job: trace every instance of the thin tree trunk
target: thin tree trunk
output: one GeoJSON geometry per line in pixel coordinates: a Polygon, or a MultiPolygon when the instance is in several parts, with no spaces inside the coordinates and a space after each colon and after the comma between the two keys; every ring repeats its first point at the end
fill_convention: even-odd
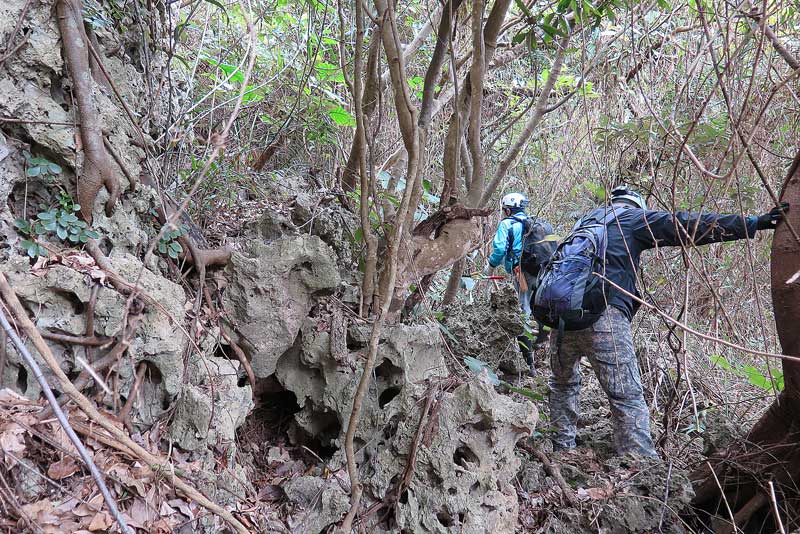
{"type": "MultiPolygon", "coordinates": [[[[343,521],[341,531],[349,533],[358,511],[363,490],[356,463],[353,443],[359,420],[363,401],[367,391],[375,361],[382,328],[392,304],[398,267],[398,257],[407,217],[416,208],[410,204],[414,189],[419,180],[420,142],[420,133],[417,125],[418,113],[410,98],[405,67],[396,22],[396,15],[389,0],[374,0],[378,17],[382,27],[382,42],[389,66],[397,116],[408,157],[405,189],[388,240],[383,274],[380,286],[381,304],[379,313],[373,325],[364,366],[355,393],[345,436],[344,445],[351,486],[350,510],[343,521]]],[[[360,1],[356,9],[361,10],[360,1]]]]}
{"type": "Polygon", "coordinates": [[[444,306],[452,304],[458,292],[460,285],[461,277],[462,277],[466,262],[465,258],[461,258],[453,264],[446,289],[442,299],[442,305],[444,306]]]}

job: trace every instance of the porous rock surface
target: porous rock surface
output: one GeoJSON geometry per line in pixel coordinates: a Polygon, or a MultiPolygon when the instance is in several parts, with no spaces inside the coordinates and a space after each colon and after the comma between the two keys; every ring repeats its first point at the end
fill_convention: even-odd
{"type": "MultiPolygon", "coordinates": [[[[124,253],[112,253],[109,259],[114,270],[133,283],[138,277],[140,288],[158,302],[161,309],[147,305],[128,349],[129,357],[122,358],[117,367],[121,382],[122,391],[127,391],[132,383],[136,365],[145,360],[158,370],[159,382],[146,385],[144,389],[155,396],[147,405],[160,406],[179,392],[183,378],[183,354],[187,343],[185,335],[176,335],[177,325],[183,325],[185,314],[184,305],[186,298],[182,288],[173,282],[142,267],[142,263],[132,255],[124,253]]],[[[0,266],[17,296],[34,314],[35,324],[42,330],[81,337],[85,334],[86,322],[85,311],[90,299],[92,281],[89,276],[64,265],[56,264],[37,272],[31,271],[27,258],[16,256],[12,260],[0,266]]],[[[101,284],[98,290],[95,311],[95,334],[111,338],[120,334],[125,324],[126,297],[114,290],[101,284]]],[[[22,372],[23,365],[20,356],[11,348],[1,384],[15,387],[30,398],[37,398],[40,393],[39,385],[32,373],[22,372]]],[[[83,348],[51,341],[49,345],[61,363],[62,370],[68,374],[81,372],[82,368],[75,356],[88,358],[83,348]]],[[[52,385],[58,382],[44,363],[39,361],[52,385]]],[[[111,348],[96,348],[96,357],[100,357],[111,348]]],[[[151,410],[148,420],[160,413],[160,408],[151,410]]],[[[31,353],[38,357],[38,353],[33,349],[31,353]]]]}
{"type": "Polygon", "coordinates": [[[234,252],[226,269],[228,284],[224,296],[224,305],[230,320],[239,336],[239,343],[248,355],[255,375],[260,378],[266,378],[274,373],[278,358],[291,347],[314,302],[314,297],[337,288],[340,280],[333,251],[317,236],[299,235],[276,240],[270,243],[254,240],[241,252],[234,252]]]}
{"type": "Polygon", "coordinates": [[[449,306],[445,311],[442,322],[448,333],[448,341],[454,353],[460,357],[470,356],[490,364],[507,372],[516,373],[528,370],[520,355],[516,336],[523,332],[523,322],[518,307],[517,291],[509,284],[503,284],[498,291],[493,291],[488,297],[484,294],[467,303],[463,302],[449,306]]]}
{"type": "MultiPolygon", "coordinates": [[[[436,427],[429,445],[420,445],[412,478],[408,488],[402,492],[394,517],[397,530],[413,532],[513,533],[516,527],[518,510],[516,491],[511,483],[520,465],[514,451],[517,441],[533,432],[538,418],[537,410],[532,404],[517,402],[495,392],[489,383],[476,378],[441,396],[436,417],[436,427]]],[[[409,451],[419,424],[415,399],[407,397],[406,413],[415,415],[398,419],[395,430],[386,427],[375,448],[369,451],[374,457],[367,464],[369,493],[377,500],[383,500],[407,465],[409,451]]]]}

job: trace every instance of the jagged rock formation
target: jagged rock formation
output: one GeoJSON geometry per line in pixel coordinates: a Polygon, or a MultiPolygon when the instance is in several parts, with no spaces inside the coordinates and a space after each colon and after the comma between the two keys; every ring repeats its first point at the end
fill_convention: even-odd
{"type": "MultiPolygon", "coordinates": [[[[513,532],[517,521],[517,503],[515,491],[510,482],[520,465],[513,450],[518,440],[534,430],[538,414],[533,404],[516,402],[497,393],[486,383],[476,380],[458,387],[452,392],[436,392],[436,381],[447,375],[440,332],[436,326],[427,325],[398,325],[385,329],[379,348],[374,380],[366,400],[356,442],[368,496],[376,502],[388,502],[402,477],[420,424],[419,413],[430,388],[436,399],[435,418],[426,440],[418,445],[417,457],[409,485],[402,490],[391,520],[385,526],[386,531],[445,532],[457,527],[464,532],[513,532]]],[[[360,367],[358,351],[365,347],[369,329],[361,326],[351,326],[348,336],[349,351],[344,362],[332,356],[330,333],[319,330],[316,320],[308,320],[301,330],[298,343],[278,360],[276,376],[286,389],[295,393],[300,410],[295,416],[298,440],[311,435],[324,438],[325,444],[337,447],[341,444],[341,428],[349,413],[358,374],[350,372],[349,365],[360,367]]],[[[297,513],[316,526],[324,526],[341,518],[347,510],[308,505],[297,513]]],[[[337,452],[332,463],[342,465],[342,452],[337,452]]],[[[293,498],[299,505],[311,498],[306,495],[293,498]]]]}
{"type": "MultiPolygon", "coordinates": [[[[84,368],[80,360],[98,362],[119,347],[125,348],[111,364],[110,393],[89,383],[85,388],[105,410],[117,413],[131,394],[138,373],[142,379],[129,421],[137,431],[165,436],[185,455],[203,467],[195,483],[218,503],[238,503],[252,496],[254,491],[242,466],[236,431],[253,412],[254,394],[226,337],[227,333],[245,353],[260,387],[277,387],[297,399],[290,436],[297,444],[313,441],[325,450],[330,465],[344,466],[342,440],[371,326],[348,315],[344,307],[358,302],[359,271],[353,267],[356,217],[340,207],[336,195],[319,192],[313,173],[287,172],[264,186],[283,208],[265,211],[237,243],[228,266],[212,282],[217,310],[203,309],[191,284],[195,280],[158,254],[143,258],[160,225],[152,209],[160,205],[159,193],[143,182],[134,190],[117,165],[123,196],[109,215],[101,209],[108,195],[102,189],[93,208],[93,228],[102,236],[98,241],[115,273],[147,294],[145,304],[118,291],[88,254],[51,235],[38,238],[51,249],[51,257],[34,265],[20,245],[24,236],[13,228],[15,218],[34,220],[42,205],[54,206],[61,190],[76,199],[75,182],[83,166],[83,151],[76,145],[75,112],[55,17],[48,6],[32,3],[28,41],[0,67],[0,117],[15,117],[19,122],[0,122],[0,266],[39,328],[51,335],[48,341],[66,374],[78,381],[84,368]],[[26,151],[60,166],[59,172],[26,177],[26,151]],[[219,310],[224,333],[213,318],[219,310]],[[75,338],[91,339],[92,343],[75,343],[75,338]]],[[[389,521],[379,528],[390,531],[514,532],[518,505],[511,481],[520,464],[513,452],[517,440],[533,431],[538,417],[533,405],[514,402],[479,380],[460,385],[445,380],[449,373],[439,326],[427,324],[387,326],[382,333],[375,374],[355,439],[369,506],[399,493],[389,521]],[[425,440],[416,440],[421,408],[433,394],[425,440]],[[411,450],[416,448],[416,464],[406,486],[398,490],[411,450]]],[[[145,74],[137,70],[142,46],[132,35],[116,35],[112,25],[94,28],[105,67],[149,142],[160,135],[167,100],[151,101],[145,74]]],[[[340,519],[348,509],[348,486],[304,475],[287,482],[284,490],[294,509],[289,525],[298,532],[318,532],[340,519]]],[[[92,88],[108,144],[134,180],[146,173],[140,134],[108,86],[95,78],[92,88]]],[[[0,383],[33,398],[40,396],[39,384],[24,368],[17,353],[10,347],[0,371],[0,383]]],[[[0,5],[0,35],[9,35],[28,2],[11,0],[0,5]]],[[[34,479],[20,491],[32,499],[40,497],[34,479]]],[[[156,70],[164,59],[153,53],[149,67],[156,70]]],[[[213,532],[215,521],[204,517],[200,527],[213,532]]]]}
{"type": "Polygon", "coordinates": [[[253,240],[243,252],[233,254],[226,270],[228,285],[224,294],[224,306],[229,318],[240,338],[240,344],[250,358],[255,375],[261,379],[273,375],[279,357],[291,347],[314,302],[313,297],[336,288],[340,284],[333,251],[316,236],[301,235],[276,241],[268,244],[253,240]]]}
{"type": "MultiPolygon", "coordinates": [[[[140,413],[144,422],[150,423],[163,411],[162,407],[179,392],[183,379],[183,355],[188,342],[185,336],[175,334],[177,325],[182,325],[184,320],[186,295],[180,286],[142,267],[141,261],[126,253],[111,254],[109,260],[116,271],[132,282],[139,276],[140,287],[160,303],[166,314],[149,306],[142,314],[135,334],[131,339],[127,357],[123,358],[117,368],[120,392],[125,392],[131,387],[137,364],[144,361],[152,365],[154,370],[145,381],[141,393],[148,398],[143,404],[148,409],[140,413]]],[[[26,258],[17,256],[1,267],[18,296],[35,313],[36,325],[47,331],[79,337],[84,336],[86,327],[86,309],[90,300],[91,286],[98,285],[94,315],[94,334],[111,340],[125,328],[126,298],[113,289],[99,284],[87,275],[67,266],[57,264],[33,273],[26,258]]],[[[40,393],[39,385],[34,377],[25,371],[18,354],[13,348],[9,352],[9,359],[3,374],[2,385],[15,385],[19,391],[31,398],[37,398],[40,393]]],[[[77,349],[73,343],[52,341],[50,345],[62,362],[62,369],[69,374],[78,374],[83,368],[76,358],[80,356],[91,362],[85,348],[77,349]]],[[[102,358],[112,347],[95,347],[96,358],[102,358]]]]}
{"type": "Polygon", "coordinates": [[[448,340],[454,352],[462,356],[471,356],[499,368],[504,371],[515,374],[527,371],[527,367],[520,354],[516,337],[524,331],[522,319],[517,306],[518,299],[516,291],[509,285],[504,285],[497,291],[492,292],[488,297],[481,295],[469,303],[461,303],[449,306],[445,311],[442,321],[449,334],[448,340]]]}

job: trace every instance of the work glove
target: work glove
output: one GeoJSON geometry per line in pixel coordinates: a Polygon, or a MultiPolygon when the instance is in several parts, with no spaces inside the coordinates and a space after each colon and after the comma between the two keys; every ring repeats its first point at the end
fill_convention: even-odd
{"type": "Polygon", "coordinates": [[[788,212],[790,208],[790,204],[786,202],[782,202],[780,209],[776,207],[769,212],[758,217],[757,222],[757,230],[769,230],[774,229],[779,221],[783,220],[785,212],[788,212]]]}

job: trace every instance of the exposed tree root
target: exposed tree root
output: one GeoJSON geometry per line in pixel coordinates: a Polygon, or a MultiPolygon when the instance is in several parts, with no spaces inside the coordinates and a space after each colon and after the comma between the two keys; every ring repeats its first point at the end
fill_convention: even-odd
{"type": "Polygon", "coordinates": [[[109,441],[108,445],[117,449],[132,453],[154,472],[162,476],[187,498],[195,501],[201,506],[224,519],[231,527],[241,534],[250,534],[249,530],[227,510],[210,500],[176,474],[174,468],[160,456],[152,453],[133,441],[129,436],[106,416],[100,413],[89,400],[78,391],[60,367],[52,352],[29,317],[16,295],[9,285],[4,275],[0,272],[0,292],[8,308],[13,314],[19,326],[32,342],[34,346],[57,379],[63,391],[85,412],[87,416],[107,431],[114,439],[109,441]]]}
{"type": "Polygon", "coordinates": [[[68,65],[73,83],[73,93],[77,103],[84,160],[82,172],[77,181],[77,195],[83,217],[88,223],[92,222],[94,202],[101,188],[106,187],[109,193],[105,208],[106,215],[110,215],[120,194],[120,184],[111,164],[110,158],[104,144],[100,116],[93,95],[93,84],[87,47],[88,39],[85,35],[82,22],[82,5],[80,0],[58,0],[57,7],[59,27],[61,32],[66,64],[68,65]]]}
{"type": "Polygon", "coordinates": [[[571,506],[575,507],[579,505],[577,498],[572,490],[563,477],[558,466],[554,465],[547,456],[537,446],[521,442],[517,446],[536,457],[538,461],[542,464],[546,472],[555,480],[561,491],[563,496],[571,506]]]}
{"type": "Polygon", "coordinates": [[[92,336],[77,336],[48,332],[45,331],[41,333],[43,338],[62,343],[66,343],[76,345],[81,345],[89,347],[96,347],[108,344],[111,340],[107,338],[92,336]]]}
{"type": "Polygon", "coordinates": [[[119,418],[130,432],[133,432],[133,426],[130,418],[130,414],[132,409],[147,368],[147,363],[143,361],[139,363],[134,382],[129,392],[125,403],[119,414],[119,418]]]}
{"type": "Polygon", "coordinates": [[[255,396],[256,388],[256,381],[253,369],[246,355],[239,345],[237,344],[225,330],[221,324],[220,327],[220,332],[222,336],[228,343],[239,361],[245,370],[252,390],[253,396],[255,396]]]}
{"type": "Polygon", "coordinates": [[[133,193],[136,189],[139,181],[133,176],[127,168],[119,155],[113,147],[107,137],[103,136],[104,145],[122,172],[128,180],[130,189],[133,193]]]}

